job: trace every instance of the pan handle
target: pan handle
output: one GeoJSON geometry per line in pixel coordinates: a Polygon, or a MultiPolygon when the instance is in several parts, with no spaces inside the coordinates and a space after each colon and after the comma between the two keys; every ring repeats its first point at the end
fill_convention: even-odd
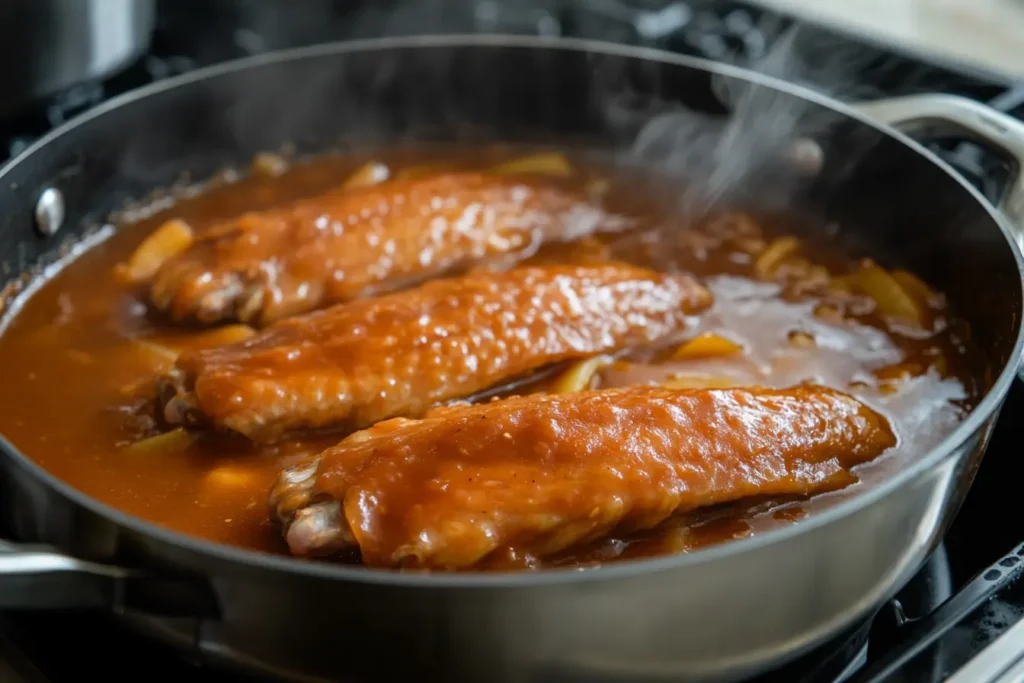
{"type": "Polygon", "coordinates": [[[129,611],[164,616],[199,617],[216,617],[219,611],[212,590],[191,578],[156,577],[139,571],[81,560],[62,553],[48,546],[21,545],[0,540],[0,610],[81,609],[105,609],[121,612],[129,611]]]}
{"type": "Polygon", "coordinates": [[[1014,166],[1010,180],[996,206],[1009,220],[1018,244],[1024,249],[1024,122],[979,103],[962,97],[939,94],[923,94],[866,102],[855,105],[856,110],[876,121],[911,135],[944,136],[959,136],[979,143],[1011,160],[1014,166]]]}

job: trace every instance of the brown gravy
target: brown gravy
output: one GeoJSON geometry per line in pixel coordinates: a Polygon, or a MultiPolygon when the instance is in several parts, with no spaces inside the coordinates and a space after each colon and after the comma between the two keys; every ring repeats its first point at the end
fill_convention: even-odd
{"type": "MultiPolygon", "coordinates": [[[[142,292],[125,287],[113,274],[144,238],[169,218],[182,218],[199,231],[219,219],[322,191],[345,180],[364,159],[326,157],[295,165],[282,175],[255,173],[241,180],[217,183],[194,196],[125,226],[69,263],[27,297],[0,336],[0,372],[6,389],[0,397],[0,432],[32,460],[85,493],[126,512],[180,532],[247,548],[283,553],[284,545],[268,517],[267,492],[282,467],[338,441],[339,435],[303,436],[258,448],[239,438],[206,435],[180,452],[128,452],[123,446],[131,440],[132,387],[169,368],[174,358],[153,349],[178,350],[196,344],[197,331],[170,324],[149,312],[142,292]]],[[[966,342],[965,327],[950,315],[941,296],[922,290],[912,292],[925,317],[922,331],[889,314],[863,288],[846,286],[859,261],[851,257],[804,244],[780,252],[767,278],[762,259],[787,232],[740,216],[662,233],[654,227],[613,240],[586,239],[574,245],[543,248],[534,261],[616,258],[664,268],[668,265],[696,274],[716,296],[714,307],[698,319],[692,336],[713,332],[742,346],[739,353],[672,359],[670,351],[638,352],[602,370],[590,386],[607,386],[666,381],[703,386],[727,383],[784,386],[811,380],[849,391],[888,415],[900,439],[897,455],[923,453],[949,432],[979,397],[978,358],[966,342]]],[[[678,551],[749,534],[760,518],[786,524],[805,516],[800,501],[758,501],[735,509],[705,511],[632,539],[609,539],[561,561],[573,564],[678,551]]],[[[577,165],[578,182],[597,192],[606,184],[605,206],[640,216],[649,227],[671,224],[670,216],[614,179],[605,184],[598,169],[577,165]]],[[[507,151],[430,159],[430,164],[470,168],[493,162],[507,151]]],[[[381,158],[394,170],[424,161],[397,154],[381,158]]],[[[552,381],[550,372],[526,388],[548,389],[552,381]]]]}

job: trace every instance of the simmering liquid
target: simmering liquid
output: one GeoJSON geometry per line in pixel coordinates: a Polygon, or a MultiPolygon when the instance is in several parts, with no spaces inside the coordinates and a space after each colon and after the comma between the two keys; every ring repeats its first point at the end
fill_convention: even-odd
{"type": "MultiPolygon", "coordinates": [[[[566,390],[576,380],[588,389],[660,382],[679,387],[786,386],[811,381],[845,390],[884,414],[891,422],[900,444],[881,460],[906,460],[939,443],[980,396],[978,359],[966,341],[966,328],[947,310],[943,297],[909,274],[796,239],[780,224],[742,215],[720,215],[684,226],[656,192],[645,196],[642,184],[585,164],[574,164],[573,176],[558,183],[576,185],[609,209],[637,218],[640,226],[625,233],[542,247],[529,263],[595,262],[612,258],[658,269],[694,273],[714,295],[713,308],[695,318],[684,339],[670,347],[633,350],[582,376],[579,367],[554,367],[489,394],[566,390]]],[[[150,309],[144,288],[128,286],[115,273],[147,235],[172,218],[185,220],[197,233],[228,217],[281,204],[338,186],[367,160],[327,157],[294,165],[281,173],[261,161],[263,171],[242,179],[215,183],[196,195],[122,225],[107,238],[75,258],[21,302],[0,336],[0,431],[28,457],[83,492],[128,513],[181,532],[228,544],[272,552],[286,551],[267,509],[268,492],[282,468],[338,442],[341,433],[299,434],[259,447],[238,436],[205,434],[178,447],[131,448],[131,444],[160,430],[147,415],[139,389],[173,366],[175,353],[217,341],[217,331],[175,324],[150,309]]],[[[654,531],[602,541],[556,561],[562,564],[585,563],[689,549],[750,534],[760,520],[792,524],[804,516],[804,501],[758,500],[678,518],[654,531]]],[[[506,150],[423,157],[397,153],[378,158],[395,173],[404,170],[427,174],[435,167],[476,169],[510,156],[506,150]]],[[[867,479],[880,462],[867,464],[859,474],[867,479]]]]}

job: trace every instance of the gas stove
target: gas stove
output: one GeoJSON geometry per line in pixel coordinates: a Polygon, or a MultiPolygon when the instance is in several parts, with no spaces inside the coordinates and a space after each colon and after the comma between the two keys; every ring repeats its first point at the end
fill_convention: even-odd
{"type": "MultiPolygon", "coordinates": [[[[293,4],[245,1],[169,0],[159,3],[157,26],[148,55],[105,82],[80,84],[11,118],[0,120],[0,161],[16,154],[46,131],[122,92],[209,64],[265,51],[324,41],[389,34],[481,32],[562,35],[644,45],[766,70],[848,100],[933,91],[964,95],[1024,119],[1024,84],[1007,83],[1002,77],[910,56],[740,3],[691,0],[591,0],[585,3],[556,0],[504,3],[493,0],[430,0],[409,4],[391,0],[363,4],[307,0],[298,12],[293,4]],[[797,47],[828,56],[828,60],[804,59],[815,68],[795,69],[778,54],[792,55],[797,47]]],[[[881,683],[975,683],[1024,680],[1024,583],[1017,580],[1024,571],[1024,528],[1015,499],[1024,468],[1019,453],[1024,433],[1024,383],[1017,381],[1009,395],[975,484],[941,547],[904,590],[869,619],[787,667],[757,680],[775,683],[881,683]]],[[[61,683],[99,677],[109,680],[245,681],[144,639],[109,618],[88,613],[0,614],[0,681],[15,683],[61,683]]],[[[968,143],[938,141],[929,144],[992,199],[1008,176],[1005,162],[968,143]]]]}

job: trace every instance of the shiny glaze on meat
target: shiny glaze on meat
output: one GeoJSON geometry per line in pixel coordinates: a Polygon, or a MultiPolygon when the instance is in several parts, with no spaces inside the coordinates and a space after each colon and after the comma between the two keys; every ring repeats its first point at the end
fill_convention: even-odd
{"type": "Polygon", "coordinates": [[[197,319],[206,322],[240,320],[260,325],[337,302],[395,289],[477,263],[501,259],[507,262],[530,255],[542,242],[571,240],[603,229],[620,228],[622,221],[609,217],[587,202],[583,194],[522,179],[473,173],[450,173],[421,178],[399,179],[352,189],[342,187],[280,208],[249,212],[214,227],[186,251],[167,262],[156,275],[151,288],[151,300],[177,320],[197,319]]]}
{"type": "Polygon", "coordinates": [[[291,551],[297,555],[326,555],[357,547],[368,566],[468,570],[484,563],[535,566],[548,557],[610,534],[650,530],[677,513],[757,496],[808,495],[842,487],[855,479],[849,469],[879,456],[897,442],[885,418],[849,396],[829,388],[805,385],[790,389],[673,390],[660,387],[635,387],[558,395],[534,395],[472,405],[438,408],[419,420],[397,419],[379,423],[283,473],[271,497],[271,506],[282,521],[291,551]]]}
{"type": "MultiPolygon", "coordinates": [[[[283,468],[337,443],[339,434],[297,435],[271,445],[257,446],[240,437],[205,435],[165,452],[134,452],[126,444],[159,430],[145,407],[154,377],[173,368],[173,351],[212,345],[216,333],[184,328],[148,311],[146,287],[127,288],[114,272],[144,238],[171,217],[187,221],[199,234],[246,212],[283,206],[300,198],[325,193],[342,182],[368,158],[327,157],[297,166],[280,176],[258,175],[181,198],[170,210],[136,212],[134,222],[88,250],[25,299],[0,338],[0,372],[5,390],[0,398],[0,432],[25,454],[80,490],[122,510],[182,532],[244,547],[284,553],[280,532],[267,515],[267,494],[283,468]]],[[[687,336],[716,331],[740,344],[742,352],[719,357],[675,359],[640,349],[607,366],[589,386],[610,387],[675,378],[698,385],[709,379],[781,387],[808,380],[850,392],[890,419],[900,443],[885,456],[854,471],[867,483],[889,476],[939,442],[985,389],[963,325],[949,313],[940,295],[929,304],[927,331],[905,331],[904,326],[878,313],[865,298],[819,291],[795,260],[766,279],[754,270],[759,258],[792,228],[782,221],[765,219],[754,222],[726,217],[684,227],[632,175],[613,176],[603,204],[610,211],[639,218],[643,231],[541,248],[530,263],[595,263],[611,257],[645,266],[694,273],[715,296],[712,308],[700,316],[687,336]],[[814,344],[795,343],[797,330],[813,336],[814,344]],[[652,229],[669,224],[668,233],[652,229]]],[[[685,550],[784,524],[827,505],[845,492],[804,500],[758,500],[673,518],[654,531],[603,539],[582,552],[551,559],[558,564],[577,564],[685,550]]],[[[440,165],[449,170],[474,170],[515,155],[515,151],[495,149],[421,154],[396,152],[383,157],[396,171],[421,164],[440,165]]],[[[855,269],[859,254],[841,254],[817,244],[803,244],[795,254],[841,275],[855,269]]],[[[576,178],[560,179],[558,185],[585,189],[608,175],[601,166],[580,163],[576,178]]],[[[535,385],[516,387],[519,393],[548,386],[542,377],[535,385]]]]}
{"type": "Polygon", "coordinates": [[[589,266],[535,266],[494,273],[483,272],[438,280],[404,292],[338,305],[319,312],[283,320],[258,335],[236,343],[182,354],[168,383],[174,393],[161,412],[171,424],[196,423],[236,431],[258,441],[271,441],[290,430],[345,426],[351,431],[394,416],[416,417],[435,404],[470,397],[493,386],[516,380],[548,365],[634,347],[644,347],[681,334],[689,316],[705,310],[711,303],[710,294],[691,277],[668,275],[626,264],[608,264],[589,266]]]}

